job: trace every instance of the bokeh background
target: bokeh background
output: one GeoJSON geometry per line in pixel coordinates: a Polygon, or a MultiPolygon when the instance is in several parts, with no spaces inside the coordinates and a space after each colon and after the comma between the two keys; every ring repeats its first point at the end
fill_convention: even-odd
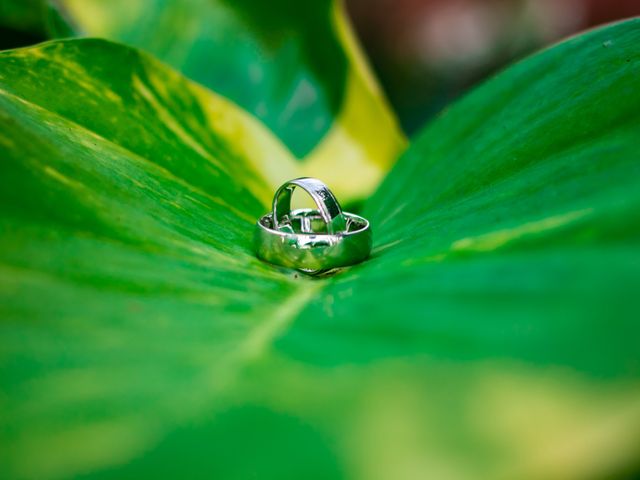
{"type": "Polygon", "coordinates": [[[356,30],[386,92],[406,131],[411,134],[455,98],[505,65],[572,34],[601,24],[628,17],[640,15],[640,0],[347,0],[348,9],[356,30]]]}
{"type": "MultiPolygon", "coordinates": [[[[344,0],[356,31],[375,71],[406,132],[410,135],[457,97],[506,65],[574,33],[605,23],[640,15],[640,0],[344,0]]],[[[40,23],[40,0],[24,0],[17,9],[0,0],[0,49],[12,48],[36,43],[46,39],[45,27],[40,23]]]]}

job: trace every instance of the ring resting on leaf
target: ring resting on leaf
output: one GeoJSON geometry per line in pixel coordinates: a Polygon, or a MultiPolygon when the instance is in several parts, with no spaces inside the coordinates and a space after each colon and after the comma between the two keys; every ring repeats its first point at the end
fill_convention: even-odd
{"type": "Polygon", "coordinates": [[[362,262],[370,255],[372,243],[372,234],[368,220],[360,216],[343,211],[334,195],[324,183],[314,178],[299,178],[287,182],[278,189],[273,200],[273,211],[262,216],[257,222],[255,233],[255,248],[258,257],[270,263],[293,268],[309,273],[317,273],[362,262]],[[300,188],[309,194],[316,204],[317,209],[301,209],[291,210],[291,200],[295,188],[300,188]]]}

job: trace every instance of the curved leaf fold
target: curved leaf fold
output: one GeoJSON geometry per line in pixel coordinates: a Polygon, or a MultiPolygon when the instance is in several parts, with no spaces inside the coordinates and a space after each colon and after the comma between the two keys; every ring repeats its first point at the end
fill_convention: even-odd
{"type": "MultiPolygon", "coordinates": [[[[405,145],[405,140],[353,36],[340,0],[318,0],[295,2],[280,0],[268,2],[215,0],[57,0],[52,2],[77,34],[113,39],[147,50],[193,79],[235,102],[263,122],[290,151],[292,159],[298,159],[300,175],[321,177],[332,184],[334,190],[347,200],[360,200],[372,192],[405,145]]],[[[272,187],[276,188],[290,178],[282,178],[272,187]]]]}

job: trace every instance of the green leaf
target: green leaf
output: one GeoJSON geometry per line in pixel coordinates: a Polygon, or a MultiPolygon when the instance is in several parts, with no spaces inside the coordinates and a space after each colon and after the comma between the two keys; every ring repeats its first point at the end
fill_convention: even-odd
{"type": "MultiPolygon", "coordinates": [[[[35,41],[42,41],[38,38],[43,38],[45,33],[45,0],[0,0],[0,27],[8,28],[8,31],[2,31],[2,37],[7,36],[21,34],[26,37],[35,39],[35,41]]],[[[12,38],[0,38],[0,44],[1,48],[8,48],[4,46],[11,42],[12,38]]]]}
{"type": "Polygon", "coordinates": [[[0,0],[0,50],[37,44],[51,37],[53,31],[58,37],[74,35],[64,18],[60,18],[58,11],[49,4],[48,0],[0,0]]]}
{"type": "Polygon", "coordinates": [[[31,31],[35,30],[39,31],[42,23],[42,0],[3,0],[0,4],[0,25],[7,26],[18,30],[31,31]]]}
{"type": "Polygon", "coordinates": [[[146,56],[102,40],[56,42],[29,49],[0,53],[0,143],[3,153],[0,167],[2,339],[1,347],[3,390],[1,468],[12,476],[42,477],[74,474],[129,458],[135,446],[144,447],[160,418],[172,418],[184,410],[189,419],[204,397],[192,389],[194,380],[209,395],[227,382],[224,378],[243,357],[257,353],[270,328],[268,323],[256,328],[256,315],[268,316],[300,288],[290,279],[257,260],[248,248],[254,220],[265,211],[270,191],[251,163],[259,155],[277,154],[263,128],[225,100],[205,92],[146,56]],[[143,404],[151,415],[137,427],[127,422],[143,404]],[[31,393],[54,388],[35,405],[31,393]],[[184,381],[184,387],[168,397],[164,395],[177,386],[184,381]],[[84,408],[102,397],[103,406],[84,408]],[[31,463],[33,447],[42,451],[31,463]]]}
{"type": "Polygon", "coordinates": [[[425,130],[365,206],[376,236],[372,259],[329,278],[311,279],[257,262],[251,250],[252,221],[267,209],[269,160],[282,147],[261,125],[222,98],[206,92],[156,62],[125,47],[94,40],[66,41],[0,54],[0,315],[2,328],[0,346],[0,469],[9,478],[311,478],[398,479],[429,478],[564,479],[611,478],[632,472],[640,439],[640,359],[637,351],[640,275],[640,163],[636,147],[640,125],[640,20],[632,20],[574,38],[512,67],[451,108],[425,130]]]}
{"type": "MultiPolygon", "coordinates": [[[[314,0],[305,2],[232,0],[58,0],[53,2],[77,33],[116,40],[145,49],[190,77],[235,102],[265,123],[301,163],[299,176],[316,176],[331,181],[337,193],[348,199],[361,199],[372,191],[404,147],[405,141],[394,118],[355,41],[339,0],[314,0]]],[[[277,186],[288,179],[281,178],[277,186]]]]}

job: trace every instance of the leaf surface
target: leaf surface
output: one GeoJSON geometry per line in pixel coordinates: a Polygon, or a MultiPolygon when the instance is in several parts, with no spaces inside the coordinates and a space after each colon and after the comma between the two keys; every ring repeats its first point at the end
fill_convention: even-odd
{"type": "Polygon", "coordinates": [[[2,410],[2,470],[20,476],[44,477],[79,473],[130,455],[130,449],[146,445],[163,419],[193,411],[180,397],[199,398],[185,385],[170,399],[161,394],[196,375],[203,389],[214,391],[242,357],[260,349],[279,317],[272,309],[287,308],[299,287],[288,278],[256,260],[248,248],[255,217],[265,212],[270,190],[246,155],[253,145],[252,158],[274,151],[270,135],[259,124],[225,100],[203,91],[148,57],[104,41],[89,40],[56,43],[0,54],[0,142],[3,154],[0,168],[2,337],[1,356],[4,404],[2,410]],[[142,405],[153,415],[136,427],[128,422],[142,405]],[[28,460],[34,447],[43,452],[33,462],[28,460]],[[273,317],[273,322],[255,323],[259,317],[273,317]],[[248,289],[253,300],[246,304],[248,289]]]}
{"type": "Polygon", "coordinates": [[[427,127],[365,207],[375,231],[374,255],[369,261],[328,278],[310,279],[257,262],[250,249],[252,221],[266,209],[270,187],[259,152],[283,148],[260,125],[223,99],[206,92],[146,56],[120,46],[93,40],[66,41],[0,54],[1,189],[0,284],[1,326],[0,465],[10,478],[324,478],[581,479],[621,477],[633,468],[640,439],[640,360],[637,350],[640,274],[639,234],[640,180],[637,141],[640,130],[640,21],[633,20],[576,37],[510,68],[468,96],[427,127]],[[259,138],[259,149],[240,139],[259,138]]]}
{"type": "MultiPolygon", "coordinates": [[[[405,141],[388,106],[361,53],[339,1],[331,0],[257,2],[250,0],[58,0],[53,3],[77,34],[104,37],[145,49],[193,79],[235,102],[261,120],[292,152],[291,159],[303,175],[325,178],[344,199],[361,199],[371,192],[403,149],[405,141]]],[[[289,178],[282,178],[274,188],[289,178]]]]}

